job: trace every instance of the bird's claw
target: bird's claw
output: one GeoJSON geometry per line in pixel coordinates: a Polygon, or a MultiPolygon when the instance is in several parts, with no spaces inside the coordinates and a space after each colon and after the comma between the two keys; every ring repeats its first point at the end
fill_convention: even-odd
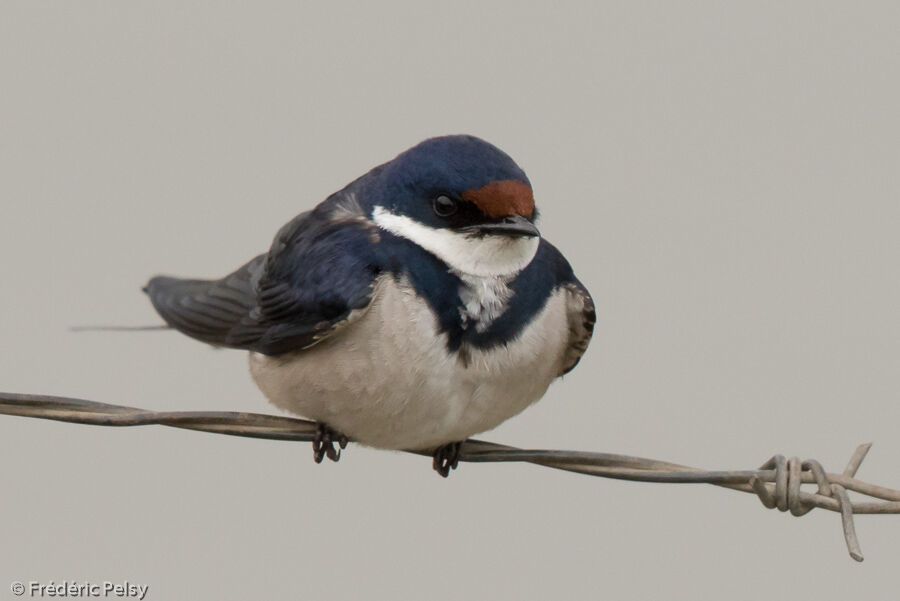
{"type": "Polygon", "coordinates": [[[451,470],[456,469],[458,465],[462,442],[452,442],[437,448],[433,454],[433,469],[439,473],[444,478],[448,477],[451,470]]]}
{"type": "Polygon", "coordinates": [[[315,463],[321,463],[325,457],[336,462],[340,459],[342,449],[346,448],[348,441],[347,436],[337,432],[322,423],[317,423],[316,433],[312,443],[314,459],[315,463]],[[334,443],[337,443],[340,449],[335,448],[334,443]]]}

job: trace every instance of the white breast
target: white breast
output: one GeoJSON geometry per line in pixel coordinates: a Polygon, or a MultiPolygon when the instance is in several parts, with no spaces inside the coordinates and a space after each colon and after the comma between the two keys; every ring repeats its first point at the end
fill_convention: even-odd
{"type": "Polygon", "coordinates": [[[457,272],[464,285],[461,289],[460,296],[463,306],[460,311],[460,317],[463,325],[473,325],[477,332],[485,332],[494,320],[501,316],[507,308],[507,301],[512,297],[512,292],[508,285],[508,278],[501,276],[476,277],[457,272]]]}
{"type": "Polygon", "coordinates": [[[376,285],[375,296],[366,314],[346,329],[307,350],[277,358],[250,353],[250,370],[258,386],[276,406],[325,424],[364,444],[381,448],[424,449],[464,439],[494,427],[538,400],[561,370],[564,352],[568,345],[567,290],[558,289],[518,338],[491,350],[469,349],[463,362],[457,354],[447,352],[446,335],[438,333],[435,317],[425,301],[416,296],[405,281],[397,281],[391,276],[383,276],[376,285]]]}

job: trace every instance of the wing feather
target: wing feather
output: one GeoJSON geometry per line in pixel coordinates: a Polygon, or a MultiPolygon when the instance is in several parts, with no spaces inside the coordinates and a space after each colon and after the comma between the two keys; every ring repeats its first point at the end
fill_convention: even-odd
{"type": "Polygon", "coordinates": [[[559,375],[563,375],[574,369],[585,352],[590,342],[596,320],[596,315],[593,300],[586,288],[577,279],[566,285],[569,294],[568,301],[569,345],[564,355],[562,370],[559,375]]]}
{"type": "Polygon", "coordinates": [[[299,216],[284,226],[276,236],[269,252],[256,257],[231,274],[218,280],[183,279],[164,276],[152,278],[145,289],[158,313],[171,326],[189,336],[216,346],[245,349],[275,355],[307,348],[358,317],[371,300],[374,279],[379,270],[373,262],[374,246],[369,223],[354,216],[335,220],[327,214],[308,212],[299,216]]]}
{"type": "Polygon", "coordinates": [[[184,279],[165,276],[153,277],[144,289],[158,313],[169,325],[190,336],[217,346],[230,346],[230,331],[248,317],[256,303],[254,286],[260,275],[265,261],[265,255],[259,255],[234,272],[219,280],[184,279]]]}

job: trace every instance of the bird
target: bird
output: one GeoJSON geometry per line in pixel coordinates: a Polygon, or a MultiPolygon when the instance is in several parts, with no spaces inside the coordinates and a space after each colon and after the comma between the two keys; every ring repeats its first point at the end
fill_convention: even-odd
{"type": "Polygon", "coordinates": [[[561,252],[539,234],[532,186],[524,171],[501,149],[473,135],[449,135],[426,139],[356,179],[309,210],[301,213],[278,230],[269,249],[221,279],[186,279],[167,276],[152,277],[144,289],[156,311],[170,328],[213,346],[249,351],[249,372],[261,391],[274,406],[317,422],[312,454],[317,464],[325,457],[337,461],[348,440],[373,448],[432,452],[434,469],[444,478],[457,467],[462,442],[515,416],[542,397],[552,381],[574,369],[589,345],[596,319],[593,299],[561,252]]]}

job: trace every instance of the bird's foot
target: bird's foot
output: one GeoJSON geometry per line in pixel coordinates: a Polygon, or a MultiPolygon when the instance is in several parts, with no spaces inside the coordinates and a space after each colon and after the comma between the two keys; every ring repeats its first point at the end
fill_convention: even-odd
{"type": "Polygon", "coordinates": [[[459,460],[460,452],[463,442],[454,442],[443,445],[434,450],[433,457],[433,469],[439,473],[444,478],[448,477],[450,471],[457,468],[459,460]]]}
{"type": "Polygon", "coordinates": [[[315,463],[321,463],[326,456],[331,460],[337,462],[340,458],[342,449],[346,448],[349,439],[344,435],[333,430],[323,423],[318,422],[315,435],[312,444],[315,463]],[[336,449],[334,443],[338,444],[341,449],[336,449]]]}

